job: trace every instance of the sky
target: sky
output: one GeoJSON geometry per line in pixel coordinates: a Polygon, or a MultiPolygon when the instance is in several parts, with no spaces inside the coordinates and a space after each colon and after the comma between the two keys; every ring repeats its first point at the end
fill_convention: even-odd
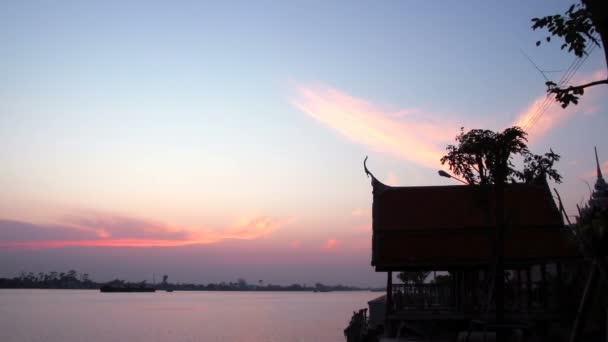
{"type": "MultiPolygon", "coordinates": [[[[531,30],[530,18],[564,12],[571,2],[539,1],[488,2],[330,1],[40,1],[4,1],[0,6],[0,208],[0,276],[16,276],[20,271],[45,272],[75,269],[101,281],[117,278],[151,281],[153,274],[168,274],[171,281],[206,283],[242,279],[279,284],[338,283],[365,286],[382,284],[385,278],[371,268],[371,185],[363,170],[362,160],[369,155],[368,166],[385,184],[406,186],[455,184],[453,180],[438,177],[439,159],[462,127],[498,130],[520,124],[529,131],[529,147],[540,154],[552,149],[563,157],[557,166],[565,180],[557,186],[572,215],[576,204],[586,201],[595,173],[593,146],[597,146],[602,165],[608,172],[608,143],[604,137],[608,122],[606,87],[588,89],[579,105],[564,110],[545,98],[545,80],[528,57],[552,80],[560,80],[575,60],[555,43],[534,45],[546,35],[531,30]],[[537,121],[534,116],[549,105],[537,121]]],[[[574,73],[571,84],[605,77],[606,67],[601,48],[595,48],[574,73]]]]}

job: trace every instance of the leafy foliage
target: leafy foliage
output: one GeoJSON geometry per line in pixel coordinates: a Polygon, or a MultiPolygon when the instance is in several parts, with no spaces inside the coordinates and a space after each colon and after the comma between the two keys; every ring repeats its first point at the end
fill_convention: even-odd
{"type": "Polygon", "coordinates": [[[577,87],[561,88],[555,83],[549,80],[546,84],[548,88],[547,92],[555,94],[555,98],[557,102],[561,103],[562,108],[566,108],[570,103],[577,105],[579,99],[584,93],[584,87],[577,87]]]}
{"type": "MultiPolygon", "coordinates": [[[[587,54],[586,49],[589,41],[599,46],[599,42],[594,36],[596,30],[592,20],[591,13],[584,7],[579,4],[574,4],[562,15],[554,15],[531,19],[533,23],[532,28],[533,30],[546,28],[552,36],[556,36],[561,38],[565,41],[561,46],[562,50],[568,47],[568,52],[573,52],[576,56],[581,57],[587,54]]],[[[551,36],[547,36],[546,41],[551,42],[551,36]]],[[[540,40],[536,42],[537,47],[541,44],[540,40]]]]}
{"type": "Polygon", "coordinates": [[[430,273],[430,272],[426,271],[422,271],[414,272],[416,271],[412,271],[408,272],[402,272],[397,275],[398,278],[405,284],[414,284],[418,285],[423,283],[430,273]]]}
{"type": "Polygon", "coordinates": [[[553,168],[554,163],[560,161],[560,156],[551,150],[543,155],[537,155],[527,152],[529,153],[524,154],[524,167],[523,171],[514,171],[514,173],[518,179],[526,183],[531,183],[536,182],[544,178],[545,176],[553,180],[557,183],[561,183],[562,176],[553,168]]]}
{"type": "Polygon", "coordinates": [[[440,159],[442,165],[446,163],[454,174],[463,178],[470,184],[493,184],[499,181],[515,182],[519,180],[528,183],[540,181],[546,176],[561,184],[561,177],[553,167],[554,163],[560,160],[560,156],[551,151],[543,155],[535,155],[530,152],[527,146],[527,133],[517,126],[506,129],[502,132],[494,132],[489,130],[473,129],[465,133],[463,127],[456,139],[457,145],[448,145],[445,149],[449,152],[440,159]],[[522,171],[515,169],[512,159],[515,155],[522,156],[524,166],[522,171]]]}
{"type": "MultiPolygon", "coordinates": [[[[598,33],[602,36],[606,34],[605,28],[595,26],[600,22],[606,21],[605,7],[598,4],[604,0],[596,0],[597,4],[593,4],[589,1],[585,2],[588,5],[593,5],[594,11],[599,13],[593,13],[588,7],[577,4],[572,5],[563,15],[558,14],[532,19],[533,24],[531,29],[547,29],[550,34],[544,39],[549,43],[552,35],[563,39],[562,50],[568,47],[568,52],[573,53],[580,58],[586,55],[589,45],[596,46],[600,46],[600,41],[596,38],[598,33]],[[596,19],[600,17],[604,19],[596,19]]],[[[584,89],[588,87],[600,84],[608,84],[608,79],[588,83],[583,85],[563,87],[551,81],[546,81],[547,92],[555,96],[555,100],[564,108],[571,104],[577,105],[580,98],[584,93],[584,89]]],[[[542,41],[540,40],[536,42],[536,46],[540,45],[542,41]]],[[[604,53],[607,54],[606,45],[604,47],[604,53]]],[[[604,36],[604,46],[607,40],[604,36]]]]}

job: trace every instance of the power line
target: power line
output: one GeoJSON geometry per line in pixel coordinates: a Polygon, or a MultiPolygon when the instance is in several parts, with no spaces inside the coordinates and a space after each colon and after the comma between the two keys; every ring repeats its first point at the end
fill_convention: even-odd
{"type": "MultiPolygon", "coordinates": [[[[562,76],[560,80],[557,85],[558,87],[563,88],[569,82],[591,53],[595,49],[596,45],[592,45],[586,53],[583,58],[575,58],[568,69],[562,76]]],[[[527,129],[530,129],[538,122],[540,118],[548,109],[554,102],[552,98],[552,94],[547,94],[545,101],[541,105],[537,111],[528,122],[527,129]]]]}
{"type": "MultiPolygon", "coordinates": [[[[586,53],[584,57],[580,58],[575,58],[561,78],[557,85],[558,87],[563,88],[572,78],[589,56],[596,46],[597,45],[593,44],[586,53]]],[[[552,94],[547,94],[544,101],[538,108],[536,112],[532,115],[532,119],[528,120],[524,126],[524,130],[528,131],[532,129],[535,124],[539,121],[542,116],[554,102],[552,98],[552,94]]],[[[541,72],[545,78],[545,74],[541,72]]]]}
{"type": "MultiPolygon", "coordinates": [[[[569,81],[589,55],[596,45],[592,45],[588,52],[586,54],[584,58],[575,58],[566,71],[562,76],[558,83],[558,87],[562,87],[569,81]]],[[[532,115],[532,119],[527,121],[526,130],[531,129],[534,124],[535,124],[548,108],[553,103],[551,94],[547,94],[544,101],[538,108],[536,112],[532,115]]]]}
{"type": "MultiPolygon", "coordinates": [[[[560,83],[559,87],[562,88],[568,85],[570,81],[586,60],[590,54],[587,54],[582,58],[580,58],[578,62],[569,75],[560,83]]],[[[529,129],[533,128],[533,127],[540,119],[545,112],[553,105],[555,101],[554,101],[551,95],[547,100],[548,100],[548,104],[545,106],[543,110],[539,112],[539,113],[534,120],[530,122],[529,129]]],[[[589,51],[589,53],[593,50],[593,46],[589,51]]],[[[549,95],[553,94],[548,94],[549,95]]]]}
{"type": "MultiPolygon", "coordinates": [[[[538,107],[536,112],[532,115],[530,120],[527,121],[527,125],[526,130],[528,130],[537,122],[539,118],[553,103],[552,96],[551,94],[547,94],[542,104],[538,107]]],[[[573,70],[580,66],[581,58],[575,58],[566,71],[562,76],[558,82],[558,86],[562,86],[569,78],[573,70]]]]}
{"type": "Polygon", "coordinates": [[[521,49],[520,50],[520,51],[526,58],[535,68],[541,74],[545,80],[545,81],[549,82],[549,80],[546,76],[543,70],[541,70],[533,60],[521,49]]]}

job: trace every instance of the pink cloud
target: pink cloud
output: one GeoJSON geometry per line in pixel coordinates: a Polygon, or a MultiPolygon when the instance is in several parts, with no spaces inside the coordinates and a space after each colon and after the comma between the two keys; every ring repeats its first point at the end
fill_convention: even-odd
{"type": "Polygon", "coordinates": [[[326,242],[325,247],[327,249],[332,250],[337,248],[338,242],[336,239],[330,239],[326,242]]]}
{"type": "Polygon", "coordinates": [[[52,248],[76,246],[89,247],[172,247],[216,243],[227,239],[240,240],[252,240],[264,237],[290,221],[263,216],[240,219],[236,225],[214,229],[201,229],[177,227],[149,221],[119,216],[111,216],[97,215],[92,217],[73,217],[62,224],[45,225],[14,221],[0,221],[0,247],[52,248]]]}
{"type": "Polygon", "coordinates": [[[241,218],[235,226],[224,230],[221,234],[223,239],[238,239],[249,240],[258,238],[267,235],[279,227],[288,223],[292,222],[292,220],[278,220],[274,218],[263,216],[248,218],[241,218]]]}
{"type": "MultiPolygon", "coordinates": [[[[445,116],[426,112],[413,108],[394,110],[387,109],[363,99],[357,98],[331,87],[320,85],[313,86],[301,85],[296,87],[296,95],[291,102],[294,106],[314,119],[332,129],[342,136],[351,141],[388,155],[434,169],[440,167],[439,159],[445,154],[445,146],[454,143],[454,138],[462,126],[469,127],[473,126],[448,120],[445,116]]],[[[542,138],[561,123],[575,115],[582,114],[592,114],[598,111],[597,102],[601,98],[597,89],[588,88],[579,105],[570,105],[567,109],[563,109],[552,99],[545,104],[546,95],[541,95],[519,114],[512,124],[528,129],[532,122],[536,121],[528,133],[531,142],[542,138]],[[536,119],[536,114],[549,103],[549,105],[543,115],[536,119]]],[[[585,83],[605,77],[605,70],[590,74],[575,77],[571,84],[585,83]]],[[[399,183],[397,178],[389,176],[395,183],[399,183]]]]}
{"type": "Polygon", "coordinates": [[[0,242],[0,247],[14,247],[37,248],[50,248],[73,247],[173,247],[197,244],[206,244],[219,241],[215,239],[197,240],[164,240],[142,239],[101,239],[99,240],[60,240],[38,241],[24,241],[0,242]]]}
{"type": "Polygon", "coordinates": [[[82,210],[70,215],[66,215],[56,220],[56,224],[80,231],[94,233],[97,237],[106,239],[111,238],[120,239],[124,238],[128,239],[137,238],[145,239],[149,238],[156,239],[179,240],[188,239],[191,234],[187,229],[173,226],[160,222],[115,214],[111,214],[94,211],[86,211],[82,210]]]}
{"type": "MultiPolygon", "coordinates": [[[[530,142],[541,139],[553,129],[565,121],[576,115],[583,114],[593,114],[597,112],[597,104],[599,98],[597,87],[586,88],[586,93],[581,99],[578,105],[570,104],[565,110],[551,97],[544,95],[538,97],[522,112],[518,116],[513,125],[522,127],[528,131],[530,142]],[[542,116],[537,115],[542,111],[542,116]]],[[[606,78],[605,71],[599,71],[594,73],[575,77],[571,84],[583,84],[595,80],[606,78]]]]}
{"type": "Polygon", "coordinates": [[[321,123],[333,129],[343,136],[351,141],[368,147],[376,151],[383,153],[424,166],[435,169],[440,166],[439,159],[443,156],[446,145],[453,142],[454,138],[458,133],[460,125],[446,120],[440,116],[422,112],[416,109],[388,110],[364,100],[356,98],[338,90],[327,86],[298,86],[297,95],[291,103],[300,110],[321,123]]]}

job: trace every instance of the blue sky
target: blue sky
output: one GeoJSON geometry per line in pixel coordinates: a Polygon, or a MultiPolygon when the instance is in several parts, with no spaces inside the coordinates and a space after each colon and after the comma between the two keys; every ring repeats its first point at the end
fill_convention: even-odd
{"type": "MultiPolygon", "coordinates": [[[[450,184],[449,180],[438,178],[432,160],[462,127],[500,130],[515,123],[544,95],[544,80],[520,51],[524,51],[544,70],[566,70],[574,58],[555,44],[534,46],[543,33],[530,30],[530,18],[563,12],[571,2],[534,1],[497,2],[313,1],[299,2],[109,1],[7,1],[0,11],[0,156],[3,166],[0,172],[0,219],[63,228],[57,239],[69,240],[77,229],[95,232],[95,239],[134,235],[135,228],[150,232],[149,239],[164,239],[166,231],[188,232],[190,240],[206,242],[190,248],[204,254],[237,240],[292,260],[300,259],[303,251],[335,261],[336,267],[315,271],[321,260],[311,255],[304,271],[290,273],[264,259],[265,278],[300,281],[310,278],[331,282],[375,283],[381,279],[369,268],[369,255],[371,190],[361,168],[362,159],[369,154],[371,168],[381,179],[400,185],[450,184]],[[341,278],[339,268],[358,269],[353,277],[341,278]]],[[[582,179],[592,180],[594,144],[608,157],[604,134],[607,122],[605,89],[591,89],[580,106],[564,112],[555,104],[543,116],[544,124],[530,131],[531,147],[537,154],[552,148],[564,157],[558,166],[566,179],[561,187],[571,210],[588,192],[582,179]]],[[[102,265],[114,247],[80,246],[26,251],[0,247],[0,254],[11,257],[1,265],[6,273],[72,267],[67,254],[99,255],[95,262],[77,265],[102,278],[118,275],[102,265]]],[[[587,79],[607,69],[600,49],[595,49],[574,78],[587,79]]],[[[186,248],[171,248],[174,259],[183,259],[186,248]]],[[[184,266],[183,278],[193,277],[194,264],[184,266]]],[[[144,252],[166,255],[167,249],[160,247],[144,252]]],[[[236,265],[229,269],[236,275],[247,272],[236,265]]],[[[124,253],[144,253],[135,247],[124,253]]],[[[562,73],[547,73],[558,80],[562,73]]]]}

